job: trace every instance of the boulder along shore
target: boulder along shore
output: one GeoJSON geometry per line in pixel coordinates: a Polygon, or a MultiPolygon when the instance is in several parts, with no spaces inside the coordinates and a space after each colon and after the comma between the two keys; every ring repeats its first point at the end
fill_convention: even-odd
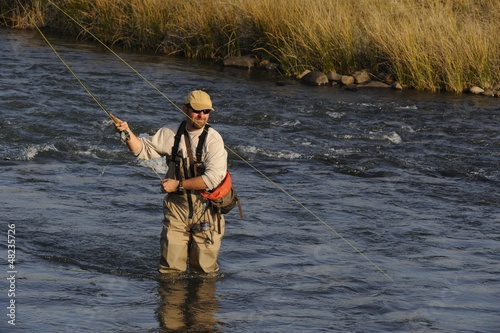
{"type": "MultiPolygon", "coordinates": [[[[306,70],[295,77],[300,83],[311,86],[320,86],[329,85],[333,86],[340,85],[344,90],[356,91],[365,88],[385,88],[397,90],[407,89],[394,76],[388,73],[373,73],[368,70],[364,69],[353,73],[343,74],[337,73],[333,70],[326,73],[315,70],[306,70]]],[[[279,71],[279,64],[274,63],[267,59],[259,59],[255,56],[251,55],[246,56],[232,57],[225,58],[222,62],[223,66],[240,68],[250,70],[256,70],[279,71]]],[[[463,93],[483,96],[500,98],[500,82],[496,82],[492,88],[473,86],[464,89],[463,93]]],[[[284,84],[282,80],[276,84],[284,84]]]]}

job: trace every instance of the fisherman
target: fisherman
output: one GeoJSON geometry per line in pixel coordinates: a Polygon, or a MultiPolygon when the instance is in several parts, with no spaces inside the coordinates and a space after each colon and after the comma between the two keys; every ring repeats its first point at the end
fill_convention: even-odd
{"type": "Polygon", "coordinates": [[[180,126],[176,124],[160,128],[153,136],[139,138],[131,131],[127,122],[119,120],[115,125],[117,130],[128,134],[126,143],[130,151],[140,159],[150,159],[166,156],[168,165],[167,176],[161,182],[161,189],[166,195],[163,201],[163,226],[160,239],[161,255],[159,267],[159,273],[180,273],[189,270],[194,273],[203,273],[212,274],[219,271],[217,260],[225,227],[224,216],[207,205],[207,200],[200,195],[200,191],[210,191],[220,185],[226,176],[227,166],[227,155],[221,135],[207,124],[213,108],[210,96],[205,91],[193,90],[186,98],[182,109],[186,119],[180,126]],[[200,137],[206,131],[202,151],[202,164],[195,163],[194,157],[200,137]]]}

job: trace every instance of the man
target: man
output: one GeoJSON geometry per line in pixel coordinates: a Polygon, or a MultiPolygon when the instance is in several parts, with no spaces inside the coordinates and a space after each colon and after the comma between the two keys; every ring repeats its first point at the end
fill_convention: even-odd
{"type": "Polygon", "coordinates": [[[169,168],[166,178],[161,181],[161,190],[167,193],[163,202],[164,219],[160,242],[161,246],[160,273],[178,273],[187,271],[187,262],[192,273],[216,273],[219,269],[217,259],[225,227],[224,217],[216,212],[200,194],[200,190],[212,190],[222,182],[226,174],[227,166],[227,155],[222,138],[219,133],[207,125],[210,115],[213,110],[210,96],[202,90],[194,90],[186,97],[182,112],[187,116],[184,123],[160,128],[154,136],[138,138],[130,129],[126,121],[118,121],[115,125],[119,132],[126,131],[130,134],[126,144],[135,156],[141,159],[149,159],[166,156],[169,168]],[[202,164],[197,166],[194,159],[200,136],[205,130],[207,132],[202,151],[202,164]],[[178,152],[174,151],[175,136],[178,135],[178,152]]]}

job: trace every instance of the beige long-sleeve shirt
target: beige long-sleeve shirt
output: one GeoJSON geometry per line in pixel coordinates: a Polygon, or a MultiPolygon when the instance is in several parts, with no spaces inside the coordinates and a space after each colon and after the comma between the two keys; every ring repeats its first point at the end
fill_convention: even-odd
{"type": "MultiPolygon", "coordinates": [[[[207,187],[207,190],[211,190],[217,187],[222,181],[226,175],[227,165],[227,152],[225,149],[223,140],[221,136],[214,128],[210,128],[208,132],[202,152],[202,158],[205,168],[205,172],[202,177],[207,187]]],[[[141,148],[133,152],[138,159],[149,159],[162,157],[167,155],[171,155],[171,151],[174,144],[175,136],[179,125],[161,127],[154,135],[140,138],[142,144],[141,148]]],[[[196,156],[196,149],[200,135],[204,129],[189,132],[189,135],[193,156],[196,156]]],[[[185,141],[182,137],[179,143],[179,153],[184,159],[187,158],[187,151],[185,141]]]]}

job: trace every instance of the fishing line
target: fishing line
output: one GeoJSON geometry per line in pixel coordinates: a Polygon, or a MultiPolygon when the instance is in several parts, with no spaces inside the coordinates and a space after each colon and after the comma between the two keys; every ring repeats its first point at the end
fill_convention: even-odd
{"type": "MultiPolygon", "coordinates": [[[[72,69],[69,65],[62,57],[46,37],[38,26],[32,18],[32,22],[36,29],[42,37],[59,59],[65,66],[78,82],[100,107],[108,116],[114,123],[120,123],[119,119],[115,117],[112,113],[107,110],[106,108],[96,96],[78,76],[72,69]]],[[[122,141],[127,141],[131,138],[127,131],[121,131],[121,137],[122,141]]],[[[23,10],[27,13],[26,9],[22,3],[18,0],[19,5],[23,8],[23,10]]],[[[156,175],[157,175],[160,180],[162,179],[155,170],[151,168],[156,175]]],[[[106,166],[101,174],[103,174],[107,166],[106,166]]]]}
{"type": "MultiPolygon", "coordinates": [[[[332,226],[327,223],[311,210],[307,207],[297,198],[271,179],[247,160],[231,148],[225,145],[225,148],[231,152],[261,176],[268,181],[285,194],[322,224],[354,250],[386,277],[391,281],[394,281],[384,270],[370,259],[359,249],[347,239],[335,230],[332,226]]],[[[178,106],[164,93],[120,56],[109,47],[86,28],[63,10],[52,1],[48,0],[48,3],[55,7],[80,27],[108,50],[135,73],[146,82],[177,109],[187,116],[187,114],[178,106]]],[[[110,117],[112,116],[76,75],[64,61],[36,25],[34,25],[59,58],[66,66],[84,88],[110,117]]],[[[162,179],[153,168],[151,168],[160,179],[162,179]]]]}
{"type": "Polygon", "coordinates": [[[271,183],[282,192],[292,199],[296,203],[329,229],[330,230],[343,241],[351,247],[354,251],[360,255],[371,264],[385,276],[391,281],[394,282],[394,280],[380,267],[371,260],[366,255],[347,239],[340,234],[331,226],[311,210],[307,207],[298,199],[267,176],[248,161],[238,154],[235,151],[231,150],[234,154],[260,175],[271,183]]]}
{"type": "Polygon", "coordinates": [[[100,177],[104,175],[106,168],[108,168],[108,167],[111,163],[111,159],[109,162],[103,169],[99,176],[100,177]]]}
{"type": "Polygon", "coordinates": [[[114,55],[123,63],[128,67],[136,74],[140,77],[147,83],[155,90],[159,93],[169,102],[176,108],[184,114],[188,116],[182,109],[165,94],[151,82],[139,72],[125,60],[96,36],[79,22],[67,13],[61,8],[52,1],[48,0],[48,3],[54,6],[66,16],[80,27],[93,38],[97,41],[109,51],[114,55]]]}

